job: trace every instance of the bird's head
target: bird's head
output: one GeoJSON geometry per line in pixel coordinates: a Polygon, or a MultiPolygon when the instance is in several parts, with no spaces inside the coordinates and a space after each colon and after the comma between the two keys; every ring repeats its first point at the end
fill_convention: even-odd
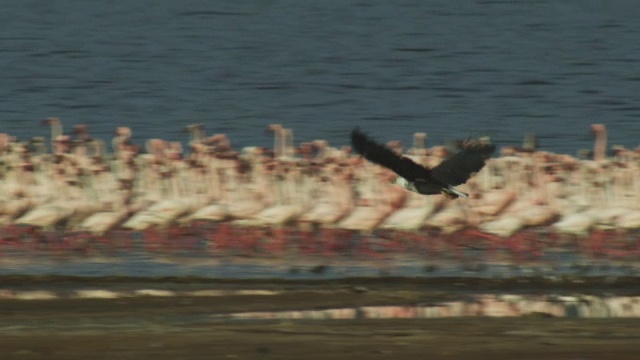
{"type": "Polygon", "coordinates": [[[392,184],[401,186],[405,188],[407,188],[409,184],[409,182],[405,179],[401,177],[395,177],[390,181],[392,184]]]}
{"type": "Polygon", "coordinates": [[[418,192],[415,185],[404,178],[400,177],[397,177],[390,182],[393,184],[398,185],[404,188],[409,191],[418,192]]]}

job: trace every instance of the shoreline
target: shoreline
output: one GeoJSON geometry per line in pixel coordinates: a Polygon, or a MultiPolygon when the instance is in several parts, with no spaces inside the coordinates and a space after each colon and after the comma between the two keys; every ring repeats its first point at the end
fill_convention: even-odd
{"type": "Polygon", "coordinates": [[[356,277],[336,279],[284,279],[280,278],[246,279],[214,278],[171,276],[153,277],[119,276],[75,276],[53,275],[1,275],[0,286],[5,289],[46,288],[82,289],[98,286],[132,288],[141,285],[164,289],[177,289],[182,286],[193,289],[202,288],[214,288],[224,290],[253,289],[266,290],[275,290],[284,288],[313,289],[331,288],[354,289],[360,286],[372,289],[385,289],[390,290],[417,287],[421,289],[467,292],[497,291],[506,290],[519,293],[534,292],[540,289],[548,289],[555,292],[580,292],[585,293],[611,291],[632,295],[640,295],[640,277],[632,276],[613,277],[609,276],[577,277],[571,276],[550,278],[546,277],[487,278],[471,277],[443,277],[439,278],[423,277],[356,277]]]}
{"type": "Polygon", "coordinates": [[[3,315],[0,321],[0,345],[7,360],[31,358],[46,359],[90,358],[102,353],[103,358],[146,359],[162,360],[180,357],[192,359],[230,358],[341,359],[388,357],[407,359],[441,358],[456,359],[558,359],[597,358],[636,359],[640,330],[640,278],[599,279],[553,282],[543,279],[459,279],[359,278],[339,280],[240,280],[173,277],[159,278],[119,277],[97,278],[49,276],[3,276],[0,283],[14,291],[42,291],[47,288],[65,289],[67,297],[47,300],[0,299],[3,315]],[[109,298],[79,297],[78,289],[86,295],[122,294],[127,296],[109,298]],[[171,290],[178,296],[167,296],[171,290]]]}

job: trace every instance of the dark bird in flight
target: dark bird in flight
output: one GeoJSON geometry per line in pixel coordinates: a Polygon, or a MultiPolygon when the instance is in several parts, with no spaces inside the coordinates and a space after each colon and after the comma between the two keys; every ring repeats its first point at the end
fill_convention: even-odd
{"type": "Polygon", "coordinates": [[[434,168],[430,169],[416,163],[410,159],[397,154],[386,146],[376,142],[358,128],[355,128],[351,133],[351,142],[354,149],[367,160],[392,170],[401,177],[395,179],[394,183],[402,186],[411,191],[426,195],[437,194],[441,193],[452,199],[460,197],[467,198],[469,195],[453,187],[464,183],[475,173],[481,170],[485,164],[486,159],[490,157],[495,150],[495,146],[489,143],[469,140],[462,145],[461,151],[444,160],[434,168]]]}

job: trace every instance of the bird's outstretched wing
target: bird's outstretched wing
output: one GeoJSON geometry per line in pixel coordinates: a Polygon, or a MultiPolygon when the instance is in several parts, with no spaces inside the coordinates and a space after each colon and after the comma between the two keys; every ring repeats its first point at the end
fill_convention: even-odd
{"type": "Polygon", "coordinates": [[[495,150],[495,145],[491,144],[476,143],[463,146],[463,150],[455,154],[438,165],[431,170],[431,177],[448,185],[454,186],[463,184],[470,178],[472,174],[478,172],[484,167],[486,159],[490,157],[495,150]]]}
{"type": "Polygon", "coordinates": [[[411,182],[420,179],[426,180],[430,179],[430,170],[414,162],[408,158],[400,156],[384,145],[376,142],[370,138],[363,132],[359,128],[355,128],[351,133],[351,142],[354,149],[368,160],[372,162],[385,167],[393,171],[400,176],[411,182]]]}

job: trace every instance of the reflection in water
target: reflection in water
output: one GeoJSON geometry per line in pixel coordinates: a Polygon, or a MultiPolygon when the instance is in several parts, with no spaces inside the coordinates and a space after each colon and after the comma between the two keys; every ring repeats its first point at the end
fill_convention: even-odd
{"type": "Polygon", "coordinates": [[[244,312],[219,315],[214,315],[213,319],[265,320],[274,319],[278,320],[309,319],[317,320],[328,319],[403,319],[465,317],[471,316],[502,317],[538,316],[584,318],[631,318],[640,317],[640,296],[624,296],[602,297],[589,295],[571,296],[561,296],[549,295],[537,296],[515,295],[490,295],[482,294],[466,300],[452,301],[411,306],[372,306],[337,308],[332,309],[244,312]]]}

